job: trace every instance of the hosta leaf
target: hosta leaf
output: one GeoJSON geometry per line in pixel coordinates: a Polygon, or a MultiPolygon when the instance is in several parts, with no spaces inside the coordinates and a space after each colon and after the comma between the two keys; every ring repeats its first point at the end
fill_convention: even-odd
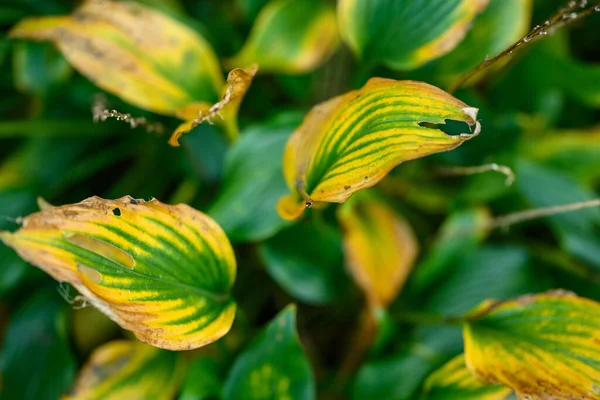
{"type": "Polygon", "coordinates": [[[183,366],[178,353],[161,350],[136,341],[129,341],[121,340],[107,343],[94,351],[80,373],[73,389],[64,400],[147,399],[167,400],[172,399],[179,386],[183,370],[183,366]]]}
{"type": "Polygon", "coordinates": [[[23,93],[40,94],[46,93],[50,90],[64,83],[72,73],[72,69],[63,56],[54,48],[50,44],[44,43],[33,43],[23,42],[15,45],[13,54],[14,76],[13,80],[16,88],[23,93]]]}
{"type": "Polygon", "coordinates": [[[0,351],[0,373],[1,377],[0,400],[56,400],[72,385],[76,371],[76,360],[70,349],[67,331],[68,322],[67,315],[67,305],[53,288],[41,288],[37,285],[35,292],[27,292],[29,297],[23,306],[18,308],[11,318],[3,338],[3,345],[0,351]]]}
{"type": "Polygon", "coordinates": [[[273,237],[259,244],[259,253],[265,265],[265,269],[274,281],[293,297],[306,303],[315,305],[330,303],[338,299],[342,299],[349,285],[349,280],[343,268],[342,237],[338,227],[326,224],[321,221],[308,220],[285,229],[273,237]]]}
{"type": "Polygon", "coordinates": [[[451,51],[463,38],[475,16],[486,7],[489,0],[340,0],[338,4],[338,17],[342,38],[360,58],[366,62],[381,62],[391,68],[406,70],[416,68],[451,51]]]}
{"type": "Polygon", "coordinates": [[[181,388],[178,400],[209,400],[219,398],[222,388],[222,369],[216,361],[210,358],[200,357],[191,362],[187,370],[186,375],[181,388]]]}
{"type": "Polygon", "coordinates": [[[14,248],[21,257],[42,269],[58,281],[70,283],[90,302],[126,329],[132,330],[139,339],[155,346],[175,350],[196,348],[218,339],[229,331],[235,314],[235,305],[229,294],[236,272],[236,263],[231,245],[218,225],[205,215],[185,205],[166,205],[154,199],[147,202],[126,196],[116,200],[106,200],[96,197],[89,198],[80,203],[50,208],[26,217],[21,228],[15,233],[1,232],[0,236],[6,244],[14,248]]]}
{"type": "Polygon", "coordinates": [[[348,267],[355,280],[365,293],[370,305],[374,307],[386,307],[396,296],[404,284],[413,266],[417,256],[419,247],[415,236],[408,222],[383,201],[365,193],[353,198],[338,209],[338,218],[344,234],[344,248],[348,267]]]}
{"type": "Polygon", "coordinates": [[[474,68],[486,58],[491,58],[499,54],[505,49],[525,35],[528,31],[531,17],[532,0],[490,0],[487,7],[475,20],[472,27],[464,39],[457,48],[434,63],[435,69],[444,85],[448,85],[459,79],[461,75],[474,68]]]}
{"type": "Polygon", "coordinates": [[[563,170],[587,183],[596,183],[600,178],[600,127],[587,130],[562,130],[555,132],[545,132],[543,136],[526,136],[520,142],[520,153],[529,159],[546,164],[554,168],[563,170]]]}
{"type": "Polygon", "coordinates": [[[334,4],[320,0],[271,0],[260,12],[255,22],[249,37],[240,52],[227,62],[230,66],[247,65],[258,62],[263,72],[297,74],[309,72],[327,60],[337,48],[339,43],[339,37],[334,4]]]}
{"type": "Polygon", "coordinates": [[[453,400],[457,399],[466,400],[503,400],[512,392],[510,388],[500,385],[482,383],[470,373],[465,364],[465,359],[463,353],[451,360],[439,369],[430,375],[425,382],[421,399],[424,400],[453,400]]]}
{"type": "Polygon", "coordinates": [[[217,58],[208,42],[193,30],[180,22],[160,12],[133,2],[87,1],[70,16],[29,17],[16,25],[11,32],[12,37],[53,41],[72,65],[81,73],[97,85],[136,106],[158,113],[172,115],[179,109],[193,102],[204,101],[210,103],[216,101],[223,85],[223,80],[217,58]]]}
{"type": "Polygon", "coordinates": [[[512,388],[521,398],[542,399],[600,399],[600,344],[598,340],[600,333],[600,304],[564,291],[554,291],[542,294],[523,296],[510,301],[500,302],[488,301],[481,304],[471,315],[470,319],[464,326],[465,355],[467,367],[477,378],[490,383],[501,383],[512,388]]]}
{"type": "Polygon", "coordinates": [[[286,222],[279,217],[276,211],[276,205],[279,197],[286,192],[286,186],[281,173],[281,159],[286,141],[293,129],[293,125],[285,124],[281,125],[267,126],[262,125],[246,130],[238,141],[231,147],[226,156],[224,184],[217,198],[208,211],[209,215],[217,221],[227,234],[232,242],[261,240],[271,236],[285,226],[286,222]]]}
{"type": "Polygon", "coordinates": [[[288,306],[275,318],[267,326],[249,345],[237,359],[233,365],[225,384],[223,400],[266,399],[312,400],[316,398],[314,378],[308,361],[301,346],[296,330],[296,306],[288,306]]]}
{"type": "Polygon", "coordinates": [[[376,184],[395,166],[405,161],[452,149],[478,134],[481,127],[476,119],[478,110],[470,107],[440,89],[421,82],[371,78],[364,87],[336,97],[314,107],[289,139],[284,155],[283,166],[284,176],[292,194],[281,199],[278,205],[279,214],[286,219],[295,219],[301,215],[305,206],[310,207],[315,202],[343,202],[353,193],[376,184]],[[443,124],[447,120],[461,121],[476,127],[474,133],[450,136],[430,124],[443,124]]]}

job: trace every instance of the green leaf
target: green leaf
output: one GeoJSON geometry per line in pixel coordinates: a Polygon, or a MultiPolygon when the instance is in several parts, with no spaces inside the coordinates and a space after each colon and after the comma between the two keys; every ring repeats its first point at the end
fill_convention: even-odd
{"type": "Polygon", "coordinates": [[[215,222],[205,215],[186,205],[169,206],[154,199],[149,201],[139,200],[126,196],[116,200],[109,200],[93,197],[76,204],[48,208],[25,218],[22,226],[16,233],[0,232],[0,237],[8,245],[14,248],[22,258],[39,267],[58,281],[71,283],[86,299],[125,329],[132,330],[139,339],[155,346],[173,350],[180,350],[196,348],[217,340],[228,332],[234,319],[236,306],[230,295],[236,272],[236,263],[233,251],[224,233],[215,222]]]}
{"type": "Polygon", "coordinates": [[[465,355],[467,367],[474,375],[483,381],[491,383],[501,383],[512,388],[520,398],[600,399],[600,346],[597,339],[600,328],[600,304],[565,291],[553,291],[542,294],[522,296],[513,300],[501,302],[489,300],[483,303],[473,311],[464,326],[465,355]]]}
{"type": "Polygon", "coordinates": [[[291,123],[262,126],[257,126],[246,130],[241,137],[229,150],[226,156],[224,176],[224,184],[214,204],[208,209],[208,214],[218,222],[225,231],[230,239],[235,242],[262,240],[271,236],[287,224],[277,214],[276,206],[278,199],[286,192],[286,188],[281,169],[281,160],[286,142],[294,127],[291,123]]]}
{"type": "Polygon", "coordinates": [[[287,292],[292,296],[309,304],[327,304],[341,298],[348,288],[349,280],[343,268],[342,240],[340,231],[337,227],[313,221],[305,221],[283,230],[272,238],[259,245],[259,252],[265,264],[266,269],[270,276],[287,292]]]}
{"type": "Polygon", "coordinates": [[[7,330],[0,356],[0,367],[2,378],[2,386],[0,393],[0,400],[55,400],[65,393],[72,383],[75,376],[76,362],[70,349],[67,334],[66,304],[52,288],[33,294],[23,306],[16,311],[7,330]]]}
{"type": "Polygon", "coordinates": [[[16,88],[23,93],[38,94],[46,93],[51,89],[55,88],[64,83],[69,77],[72,71],[71,67],[62,55],[51,45],[47,43],[41,43],[21,42],[15,44],[13,55],[14,83],[16,88]]]}
{"type": "Polygon", "coordinates": [[[450,215],[441,226],[434,242],[425,254],[423,259],[416,268],[408,284],[410,290],[421,293],[440,277],[447,274],[449,270],[454,268],[461,256],[473,250],[484,238],[485,234],[484,227],[490,218],[488,210],[479,208],[458,211],[450,215]]]}
{"type": "Polygon", "coordinates": [[[207,400],[220,398],[221,391],[223,385],[220,368],[217,362],[210,358],[200,357],[192,362],[188,367],[178,400],[207,400]]]}
{"type": "Polygon", "coordinates": [[[536,270],[532,268],[529,255],[526,250],[518,246],[491,244],[479,248],[455,260],[454,268],[446,274],[438,276],[436,281],[437,285],[429,289],[427,298],[419,302],[426,310],[448,315],[460,315],[466,312],[480,302],[490,297],[506,299],[527,293],[532,290],[545,290],[554,283],[538,275],[536,270]]]}
{"type": "Polygon", "coordinates": [[[278,209],[282,218],[292,220],[298,218],[306,207],[311,207],[316,203],[335,202],[342,203],[357,191],[376,185],[391,170],[402,162],[453,149],[479,134],[481,126],[477,119],[478,110],[469,106],[440,89],[422,82],[410,81],[399,81],[381,78],[371,78],[362,88],[345,93],[313,107],[288,141],[283,158],[283,172],[291,194],[282,198],[278,204],[278,209]],[[474,132],[448,136],[434,124],[445,124],[447,120],[453,120],[474,127],[474,132]]]}
{"type": "Polygon", "coordinates": [[[423,400],[453,400],[457,399],[466,400],[505,400],[512,390],[502,385],[486,384],[480,382],[470,373],[465,364],[465,359],[463,353],[450,361],[429,376],[424,385],[424,389],[420,399],[423,400]]]}
{"type": "Polygon", "coordinates": [[[520,154],[529,160],[543,164],[555,170],[562,170],[591,186],[600,180],[600,128],[576,130],[562,130],[554,132],[544,132],[543,136],[533,135],[523,137],[520,142],[520,154]]]}
{"type": "Polygon", "coordinates": [[[339,38],[336,20],[335,8],[332,3],[319,0],[271,0],[261,10],[246,42],[238,54],[231,59],[227,60],[227,65],[232,68],[236,66],[246,66],[257,62],[262,72],[271,72],[293,74],[298,74],[310,72],[328,59],[338,47],[339,38]]]}
{"type": "Polygon", "coordinates": [[[403,70],[414,69],[450,51],[460,43],[476,15],[486,7],[488,0],[430,0],[426,1],[414,0],[340,0],[338,6],[338,19],[343,39],[360,59],[369,63],[382,63],[393,69],[403,70]]]}
{"type": "Polygon", "coordinates": [[[132,398],[166,400],[172,399],[179,386],[183,370],[183,363],[178,353],[161,350],[136,341],[117,340],[107,343],[95,350],[80,372],[75,385],[65,400],[88,400],[121,399],[132,398]]]}
{"type": "Polygon", "coordinates": [[[266,399],[311,400],[316,398],[314,377],[296,332],[296,307],[291,305],[286,308],[273,320],[263,330],[248,346],[236,360],[227,378],[224,389],[223,400],[266,399]]]}
{"type": "MultiPolygon", "coordinates": [[[[544,167],[527,161],[522,160],[518,163],[517,174],[518,178],[517,183],[519,192],[530,202],[533,207],[545,207],[590,200],[598,197],[594,192],[578,183],[572,178],[561,171],[544,167]]],[[[547,218],[548,223],[560,241],[563,248],[584,261],[600,269],[600,209],[596,208],[585,209],[547,218]]]]}

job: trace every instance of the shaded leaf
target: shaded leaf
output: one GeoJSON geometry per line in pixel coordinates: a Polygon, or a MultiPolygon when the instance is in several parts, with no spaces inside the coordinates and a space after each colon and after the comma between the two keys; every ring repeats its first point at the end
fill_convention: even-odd
{"type": "Polygon", "coordinates": [[[349,282],[343,268],[342,237],[337,227],[306,221],[292,226],[282,231],[270,239],[260,244],[259,251],[269,275],[288,293],[293,297],[310,304],[324,304],[329,303],[341,297],[347,288],[349,282]]]}
{"type": "Polygon", "coordinates": [[[236,272],[236,264],[233,251],[225,235],[216,223],[203,214],[185,205],[169,206],[154,199],[147,202],[126,196],[116,200],[105,200],[94,196],[79,203],[51,208],[26,217],[21,228],[16,233],[0,232],[3,241],[17,251],[21,257],[42,269],[58,281],[70,283],[90,302],[124,328],[133,331],[139,339],[155,346],[175,350],[196,348],[218,339],[229,331],[235,314],[235,305],[229,294],[236,272]]]}
{"type": "Polygon", "coordinates": [[[457,46],[464,37],[476,15],[487,6],[488,0],[431,0],[427,1],[413,0],[340,0],[338,6],[338,19],[342,37],[358,57],[368,62],[380,62],[393,69],[407,70],[416,68],[447,53],[457,46]]]}
{"type": "Polygon", "coordinates": [[[80,372],[74,387],[65,399],[75,400],[110,399],[151,399],[165,400],[172,399],[179,386],[183,370],[183,366],[178,353],[161,350],[136,341],[119,340],[110,342],[96,349],[80,372]]]}
{"type": "Polygon", "coordinates": [[[81,73],[97,85],[138,107],[162,114],[173,115],[175,111],[193,102],[204,101],[210,103],[215,101],[224,83],[217,58],[209,44],[195,31],[176,20],[162,13],[134,2],[88,1],[69,16],[30,17],[20,22],[11,32],[11,37],[53,41],[72,65],[81,73]]]}
{"type": "Polygon", "coordinates": [[[317,0],[271,0],[260,12],[246,42],[238,54],[226,61],[229,66],[259,64],[262,72],[269,72],[295,74],[310,72],[329,58],[339,45],[339,38],[334,3],[317,0]]]}
{"type": "Polygon", "coordinates": [[[480,132],[480,123],[476,121],[477,110],[468,106],[440,89],[421,82],[371,78],[363,88],[346,93],[315,106],[290,138],[284,154],[283,169],[287,184],[292,193],[279,201],[278,209],[284,219],[295,219],[301,215],[305,206],[311,206],[315,202],[343,202],[353,193],[376,184],[395,166],[405,161],[453,149],[480,132]],[[475,133],[450,136],[430,124],[444,124],[446,120],[457,120],[475,126],[475,133]],[[430,126],[421,126],[425,122],[430,126]]]}
{"type": "Polygon", "coordinates": [[[490,218],[489,212],[482,208],[463,210],[451,214],[444,222],[440,228],[433,244],[417,267],[409,283],[412,290],[420,292],[436,282],[434,281],[447,274],[457,264],[457,260],[475,248],[484,238],[486,231],[484,229],[490,218]]]}
{"type": "Polygon", "coordinates": [[[600,329],[600,304],[564,291],[553,291],[542,294],[523,296],[513,300],[503,302],[491,301],[484,302],[473,312],[464,327],[465,355],[467,367],[477,378],[490,383],[501,383],[510,387],[522,398],[559,398],[600,399],[600,345],[597,340],[600,329]]]}
{"type": "Polygon", "coordinates": [[[293,400],[316,399],[314,377],[297,335],[296,328],[296,307],[291,305],[282,310],[248,346],[235,361],[225,383],[223,400],[262,399],[288,399],[293,400]]]}
{"type": "Polygon", "coordinates": [[[53,289],[35,292],[23,306],[16,311],[9,324],[0,354],[0,367],[2,378],[2,386],[0,392],[0,399],[5,400],[21,399],[26,400],[54,400],[60,397],[70,386],[75,376],[76,368],[75,359],[69,347],[67,332],[66,304],[53,289]]]}
{"type": "Polygon", "coordinates": [[[190,363],[184,380],[178,400],[207,400],[219,398],[223,385],[219,367],[215,360],[209,358],[201,357],[190,363]]]}
{"type": "Polygon", "coordinates": [[[286,222],[279,217],[276,209],[277,201],[286,191],[286,187],[281,170],[281,160],[286,142],[294,127],[291,123],[250,127],[229,150],[226,156],[224,184],[214,203],[209,209],[208,214],[218,222],[233,242],[262,240],[271,236],[285,226],[286,222]]]}
{"type": "Polygon", "coordinates": [[[550,133],[546,132],[541,136],[525,136],[520,142],[520,153],[527,159],[548,165],[554,169],[560,169],[587,183],[594,183],[600,180],[600,127],[587,130],[563,130],[550,133]]]}
{"type": "Polygon", "coordinates": [[[346,257],[346,263],[356,282],[363,290],[371,307],[386,307],[395,298],[402,288],[415,262],[419,249],[419,244],[408,222],[383,201],[363,191],[360,195],[354,197],[338,209],[338,219],[344,235],[344,249],[346,257]]]}
{"type": "Polygon", "coordinates": [[[450,361],[429,376],[424,385],[423,392],[420,398],[423,400],[453,400],[457,399],[466,400],[505,400],[512,390],[502,385],[486,384],[480,382],[470,373],[465,364],[465,359],[463,353],[450,361]]]}
{"type": "Polygon", "coordinates": [[[72,71],[70,66],[61,54],[51,46],[45,43],[33,43],[23,42],[15,44],[13,55],[14,75],[14,83],[17,89],[22,92],[36,94],[45,93],[61,84],[63,84],[70,75],[72,71]]]}
{"type": "MultiPolygon", "coordinates": [[[[590,200],[598,197],[592,190],[580,184],[571,177],[561,171],[544,167],[521,159],[517,165],[517,173],[519,177],[517,184],[519,192],[530,202],[533,207],[546,207],[590,200]]],[[[600,269],[600,210],[596,208],[588,208],[564,214],[548,217],[547,222],[561,243],[564,249],[593,266],[600,269]]]]}

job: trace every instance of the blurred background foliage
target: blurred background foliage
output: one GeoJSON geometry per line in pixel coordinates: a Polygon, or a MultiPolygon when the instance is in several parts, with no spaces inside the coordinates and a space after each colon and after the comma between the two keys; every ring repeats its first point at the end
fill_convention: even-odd
{"type": "MultiPolygon", "coordinates": [[[[416,399],[427,376],[462,351],[461,327],[443,324],[440,316],[459,316],[487,298],[503,299],[560,287],[600,301],[600,209],[592,208],[522,224],[484,234],[477,229],[488,216],[597,198],[600,189],[600,14],[593,15],[519,50],[502,68],[493,67],[475,83],[454,93],[466,103],[481,110],[482,134],[454,151],[403,164],[392,172],[375,190],[403,216],[414,231],[420,249],[415,268],[397,299],[377,315],[377,336],[361,351],[360,326],[366,299],[345,270],[342,233],[333,207],[314,211],[294,225],[279,218],[275,203],[287,191],[281,172],[281,159],[286,140],[313,104],[363,85],[370,76],[421,80],[445,88],[488,55],[499,52],[535,24],[544,20],[563,5],[564,0],[536,0],[520,28],[511,15],[512,7],[523,7],[524,0],[492,0],[488,10],[478,16],[464,41],[447,54],[402,72],[355,56],[344,44],[325,62],[298,72],[270,59],[274,66],[257,75],[239,111],[240,139],[229,146],[216,126],[202,125],[183,138],[181,148],[167,146],[167,137],[112,120],[94,124],[90,110],[99,89],[77,72],[51,44],[9,39],[6,32],[23,17],[71,13],[78,1],[2,0],[0,4],[0,89],[0,230],[15,230],[17,218],[35,211],[38,195],[53,205],[74,203],[90,196],[156,198],[168,203],[185,202],[215,218],[234,243],[239,266],[234,292],[239,308],[232,331],[220,341],[183,356],[190,364],[181,377],[180,399],[243,398],[249,393],[243,383],[252,368],[261,368],[256,353],[281,351],[292,360],[299,349],[293,335],[272,325],[256,336],[288,303],[297,303],[299,337],[309,361],[280,367],[280,372],[290,371],[308,386],[293,389],[294,398],[309,398],[315,384],[321,398],[386,399],[416,399]],[[480,165],[493,162],[513,168],[517,181],[507,187],[504,176],[492,172],[466,177],[451,177],[435,174],[439,167],[480,165]],[[284,335],[285,348],[270,350],[269,335],[284,335]]],[[[0,246],[0,399],[55,399],[72,388],[76,373],[95,348],[112,340],[132,338],[99,312],[73,301],[76,293],[21,260],[9,247],[0,246]]],[[[146,4],[183,21],[203,35],[226,66],[252,57],[244,46],[260,46],[260,38],[244,45],[261,11],[271,0],[142,0],[146,4]]],[[[109,107],[164,124],[169,132],[177,126],[177,120],[143,111],[108,94],[109,107]]],[[[292,31],[307,20],[297,16],[302,10],[290,13],[280,40],[299,41],[292,31]]],[[[287,322],[296,311],[288,308],[276,317],[287,322]]],[[[336,2],[323,0],[316,6],[333,9],[336,2]]],[[[380,32],[391,27],[382,18],[380,32]]]]}

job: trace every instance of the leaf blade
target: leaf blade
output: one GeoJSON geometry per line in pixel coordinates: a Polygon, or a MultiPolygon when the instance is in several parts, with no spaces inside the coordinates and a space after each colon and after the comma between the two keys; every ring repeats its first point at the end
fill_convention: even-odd
{"type": "Polygon", "coordinates": [[[147,202],[126,196],[116,200],[106,200],[93,197],[76,204],[51,208],[31,215],[25,218],[21,229],[14,233],[2,232],[0,236],[5,243],[15,249],[21,257],[42,269],[57,280],[71,283],[95,306],[124,328],[133,331],[139,339],[155,346],[175,350],[196,348],[217,340],[229,331],[235,315],[235,305],[229,294],[235,277],[236,263],[231,245],[218,225],[207,216],[185,205],[170,206],[153,199],[147,202]]]}
{"type": "Polygon", "coordinates": [[[283,169],[287,184],[292,194],[281,199],[277,207],[283,219],[295,219],[301,215],[305,205],[309,207],[315,202],[343,202],[355,192],[377,184],[392,168],[405,161],[452,149],[479,134],[481,127],[477,119],[477,109],[470,107],[440,89],[422,82],[371,78],[363,88],[336,97],[314,107],[289,139],[284,154],[283,169]],[[421,123],[442,124],[448,119],[464,122],[476,128],[473,133],[450,136],[440,130],[420,125],[421,123]]]}
{"type": "Polygon", "coordinates": [[[564,291],[552,291],[537,295],[529,295],[505,302],[484,302],[473,312],[471,318],[463,327],[466,363],[470,371],[483,381],[501,383],[511,387],[519,396],[599,399],[600,395],[598,389],[600,381],[600,349],[596,338],[600,330],[600,304],[564,291]]]}

